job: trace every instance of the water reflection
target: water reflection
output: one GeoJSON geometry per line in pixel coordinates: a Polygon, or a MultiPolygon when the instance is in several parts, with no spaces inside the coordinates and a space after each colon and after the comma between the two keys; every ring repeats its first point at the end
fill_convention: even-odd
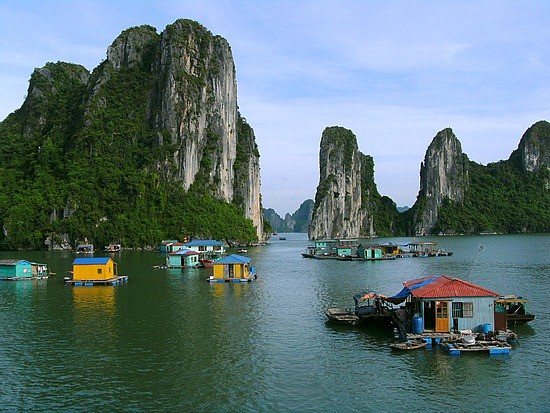
{"type": "Polygon", "coordinates": [[[92,287],[76,286],[72,287],[73,303],[73,316],[76,338],[82,346],[89,348],[102,349],[107,349],[116,343],[113,340],[116,335],[116,327],[115,318],[116,314],[115,295],[116,286],[94,286],[92,287]]]}

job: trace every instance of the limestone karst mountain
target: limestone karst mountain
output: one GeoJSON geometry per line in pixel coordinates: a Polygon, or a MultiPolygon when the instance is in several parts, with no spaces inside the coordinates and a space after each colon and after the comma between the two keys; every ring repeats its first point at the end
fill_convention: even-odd
{"type": "Polygon", "coordinates": [[[357,140],[352,131],[341,127],[327,127],[322,133],[319,156],[320,178],[316,193],[312,218],[308,233],[310,239],[368,237],[391,234],[396,224],[398,213],[395,205],[390,199],[379,194],[374,180],[374,162],[372,157],[361,153],[358,149],[357,140]]]}
{"type": "Polygon", "coordinates": [[[211,236],[244,243],[261,242],[266,239],[261,203],[259,153],[253,130],[238,110],[235,67],[230,46],[224,38],[215,36],[197,22],[180,18],[159,34],[152,26],[133,27],[122,32],[107,49],[107,58],[90,73],[82,66],[61,62],[48,64],[32,73],[27,97],[21,108],[10,115],[0,125],[0,149],[3,195],[12,202],[0,202],[0,218],[3,228],[0,241],[5,248],[39,248],[47,237],[55,244],[87,238],[98,243],[106,243],[123,238],[127,245],[140,246],[151,245],[164,237],[211,236]]]}

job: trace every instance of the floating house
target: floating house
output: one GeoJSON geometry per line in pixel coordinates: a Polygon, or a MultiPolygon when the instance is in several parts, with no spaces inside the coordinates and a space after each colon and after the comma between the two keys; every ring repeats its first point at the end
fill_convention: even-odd
{"type": "Polygon", "coordinates": [[[175,252],[169,253],[166,257],[166,263],[167,267],[174,268],[191,268],[196,267],[200,264],[199,253],[193,250],[187,248],[183,248],[175,252]]]}
{"type": "Polygon", "coordinates": [[[2,259],[0,262],[0,279],[5,280],[13,280],[24,279],[41,278],[49,276],[46,264],[42,264],[31,262],[26,260],[12,259],[2,259]]]}
{"type": "Polygon", "coordinates": [[[104,257],[102,258],[78,258],[73,261],[73,278],[65,281],[70,284],[77,285],[102,285],[109,284],[114,285],[127,280],[128,276],[118,276],[118,265],[110,257],[104,257]]]}
{"type": "Polygon", "coordinates": [[[379,244],[383,255],[387,255],[396,256],[399,254],[400,250],[400,246],[391,242],[390,242],[379,244]]]}
{"type": "Polygon", "coordinates": [[[378,246],[374,246],[370,245],[365,246],[358,244],[356,251],[356,256],[363,259],[368,260],[381,260],[383,257],[382,248],[378,246]]]}
{"type": "Polygon", "coordinates": [[[256,275],[254,267],[251,267],[250,263],[251,259],[237,254],[233,254],[213,262],[213,275],[207,279],[210,282],[248,282],[256,279],[256,275]]]}
{"type": "Polygon", "coordinates": [[[340,245],[336,247],[337,255],[337,256],[342,257],[351,257],[355,248],[354,246],[348,245],[340,245]]]}
{"type": "Polygon", "coordinates": [[[216,259],[221,257],[225,254],[225,250],[224,246],[222,242],[209,239],[211,240],[193,240],[185,243],[183,246],[200,254],[200,259],[216,259]]]}
{"type": "Polygon", "coordinates": [[[122,247],[121,244],[117,243],[112,243],[104,247],[107,252],[120,252],[122,251],[122,247]]]}
{"type": "Polygon", "coordinates": [[[160,245],[159,251],[163,253],[171,253],[176,252],[184,248],[185,248],[184,244],[180,242],[177,240],[162,240],[161,243],[161,247],[160,245]]]}
{"type": "Polygon", "coordinates": [[[75,252],[80,253],[92,254],[94,251],[93,245],[91,244],[81,244],[76,246],[75,252]]]}
{"type": "Polygon", "coordinates": [[[405,282],[402,290],[393,297],[387,297],[386,300],[394,304],[406,302],[403,316],[409,324],[412,320],[412,333],[421,334],[425,332],[446,333],[469,330],[487,333],[495,326],[495,307],[494,303],[499,294],[469,282],[445,275],[425,277],[405,282]]]}

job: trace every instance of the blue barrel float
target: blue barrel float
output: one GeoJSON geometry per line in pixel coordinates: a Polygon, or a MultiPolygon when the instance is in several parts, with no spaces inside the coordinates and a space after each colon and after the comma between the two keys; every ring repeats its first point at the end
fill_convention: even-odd
{"type": "Polygon", "coordinates": [[[413,325],[412,329],[414,334],[422,334],[423,332],[423,318],[420,316],[416,316],[414,317],[413,318],[413,325]]]}
{"type": "Polygon", "coordinates": [[[483,324],[483,332],[484,334],[488,334],[491,330],[491,324],[489,323],[485,324],[483,324]]]}

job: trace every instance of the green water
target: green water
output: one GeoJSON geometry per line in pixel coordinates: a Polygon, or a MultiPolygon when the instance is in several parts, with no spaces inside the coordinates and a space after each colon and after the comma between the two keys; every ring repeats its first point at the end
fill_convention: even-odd
{"type": "Polygon", "coordinates": [[[179,411],[271,411],[324,412],[421,410],[426,411],[547,411],[550,400],[547,389],[547,342],[549,331],[546,308],[550,294],[550,235],[437,238],[440,246],[455,253],[450,257],[406,259],[378,262],[345,262],[304,259],[300,255],[308,242],[304,234],[285,234],[287,241],[273,239],[268,245],[248,249],[259,278],[250,284],[210,284],[205,282],[210,270],[151,269],[153,265],[164,263],[164,256],[151,252],[125,251],[111,256],[119,263],[119,273],[130,276],[127,285],[103,287],[71,287],[63,284],[63,273],[70,269],[74,254],[57,252],[0,252],[0,258],[21,258],[46,263],[58,275],[42,282],[0,282],[0,411],[47,411],[142,412],[179,411]],[[398,293],[403,281],[431,274],[445,274],[460,277],[500,293],[523,295],[538,318],[530,324],[516,328],[520,341],[509,356],[492,357],[482,354],[451,356],[438,349],[399,353],[389,350],[394,332],[327,325],[322,309],[329,306],[351,306],[353,293],[367,288],[386,294],[398,293]]]}

